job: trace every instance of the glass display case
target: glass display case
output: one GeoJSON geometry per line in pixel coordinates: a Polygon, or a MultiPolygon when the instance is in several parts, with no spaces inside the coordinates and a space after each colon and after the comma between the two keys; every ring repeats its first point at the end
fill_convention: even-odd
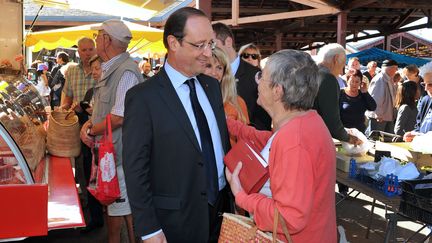
{"type": "Polygon", "coordinates": [[[84,227],[85,225],[81,206],[77,191],[72,167],[74,158],[63,158],[50,155],[46,153],[46,134],[50,109],[47,101],[40,96],[33,83],[18,75],[0,73],[0,199],[0,213],[2,220],[0,220],[0,242],[12,239],[19,239],[31,236],[46,235],[49,230],[67,228],[84,227]]]}
{"type": "Polygon", "coordinates": [[[48,119],[44,108],[48,105],[44,98],[40,97],[33,84],[18,75],[12,75],[0,74],[0,159],[0,184],[30,184],[43,181],[43,166],[45,158],[45,149],[46,133],[44,128],[44,124],[48,119]]]}

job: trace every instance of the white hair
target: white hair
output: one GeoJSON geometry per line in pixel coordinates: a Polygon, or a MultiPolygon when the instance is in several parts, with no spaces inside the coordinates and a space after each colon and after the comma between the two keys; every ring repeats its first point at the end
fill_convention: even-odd
{"type": "Polygon", "coordinates": [[[420,74],[423,78],[425,75],[425,74],[430,73],[432,73],[432,61],[431,61],[419,68],[420,72],[420,74]]]}
{"type": "Polygon", "coordinates": [[[345,55],[345,49],[339,44],[335,43],[331,43],[326,45],[321,48],[320,49],[319,51],[316,59],[317,63],[324,63],[329,61],[332,60],[335,55],[339,55],[341,54],[345,55]]]}

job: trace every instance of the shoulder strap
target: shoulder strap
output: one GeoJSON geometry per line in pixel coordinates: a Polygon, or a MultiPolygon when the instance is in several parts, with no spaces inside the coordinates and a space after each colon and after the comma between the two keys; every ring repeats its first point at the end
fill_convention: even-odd
{"type": "Polygon", "coordinates": [[[277,242],[277,234],[278,222],[280,222],[284,234],[289,243],[292,243],[292,240],[287,228],[285,221],[279,212],[276,206],[275,205],[274,212],[274,220],[272,236],[272,242],[275,243],[277,242]]]}

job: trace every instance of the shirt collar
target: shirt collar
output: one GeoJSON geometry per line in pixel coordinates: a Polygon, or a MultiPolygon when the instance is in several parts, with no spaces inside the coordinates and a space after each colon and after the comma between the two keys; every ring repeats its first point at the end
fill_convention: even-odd
{"type": "Polygon", "coordinates": [[[167,60],[164,65],[164,68],[174,88],[175,89],[179,88],[185,81],[191,78],[197,79],[196,78],[196,76],[192,77],[187,77],[182,74],[172,67],[167,60]]]}
{"type": "Polygon", "coordinates": [[[236,74],[237,71],[239,67],[240,63],[240,56],[237,56],[236,58],[231,64],[232,73],[235,74],[236,74]]]}
{"type": "Polygon", "coordinates": [[[102,71],[103,73],[107,71],[118,58],[119,60],[120,56],[124,53],[121,53],[107,61],[108,62],[103,62],[101,65],[102,71]]]}

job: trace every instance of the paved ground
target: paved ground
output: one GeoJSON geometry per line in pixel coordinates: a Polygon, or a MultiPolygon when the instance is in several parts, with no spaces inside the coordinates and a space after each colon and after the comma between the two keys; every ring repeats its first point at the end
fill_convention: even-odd
{"type": "MultiPolygon", "coordinates": [[[[366,234],[366,230],[369,218],[371,198],[361,194],[358,198],[349,198],[338,205],[337,210],[337,224],[343,226],[346,232],[347,240],[352,243],[378,243],[384,241],[386,226],[384,205],[378,205],[374,210],[376,214],[373,215],[370,234],[368,239],[365,238],[366,234]]],[[[22,241],[26,243],[103,243],[107,242],[107,236],[106,227],[103,227],[87,234],[80,234],[79,230],[58,230],[50,232],[47,237],[35,237],[22,241]]],[[[396,242],[403,242],[422,226],[411,222],[399,222],[397,227],[396,242]]],[[[414,236],[409,242],[429,242],[421,240],[431,231],[425,228],[421,233],[414,236]]],[[[122,234],[123,243],[128,243],[125,230],[123,229],[122,234]]]]}

